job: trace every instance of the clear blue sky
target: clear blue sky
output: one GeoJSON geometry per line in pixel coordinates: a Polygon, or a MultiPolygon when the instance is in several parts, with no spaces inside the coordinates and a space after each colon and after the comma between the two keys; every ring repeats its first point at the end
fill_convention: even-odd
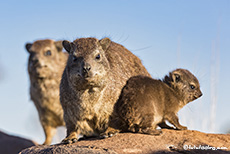
{"type": "Polygon", "coordinates": [[[143,63],[154,78],[161,78],[169,72],[176,68],[186,68],[195,74],[200,81],[203,96],[182,109],[179,113],[181,123],[189,127],[187,128],[207,132],[224,133],[230,129],[230,99],[229,90],[230,84],[229,80],[230,72],[230,0],[194,0],[190,1],[178,0],[170,1],[172,0],[118,0],[114,1],[100,0],[94,1],[90,0],[80,1],[73,0],[63,1],[50,0],[50,1],[41,0],[37,1],[25,0],[19,1],[8,0],[6,1],[0,1],[0,99],[0,129],[9,133],[14,134],[32,139],[40,143],[44,141],[44,135],[38,119],[37,112],[29,96],[29,80],[27,72],[27,63],[28,55],[24,47],[25,43],[47,38],[58,40],[66,39],[72,41],[77,38],[93,36],[99,38],[107,36],[114,41],[123,45],[135,54],[142,59],[143,63]],[[216,106],[212,111],[212,102],[217,99],[216,106]]]}

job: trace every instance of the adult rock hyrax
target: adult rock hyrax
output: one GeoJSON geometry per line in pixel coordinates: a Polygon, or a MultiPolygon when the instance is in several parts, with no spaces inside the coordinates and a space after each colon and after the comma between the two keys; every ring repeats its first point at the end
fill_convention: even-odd
{"type": "Polygon", "coordinates": [[[28,71],[30,79],[30,93],[31,99],[34,103],[38,111],[40,121],[44,130],[46,138],[44,144],[51,144],[53,136],[56,130],[56,127],[61,126],[65,124],[63,118],[63,110],[59,100],[59,87],[62,74],[67,60],[68,54],[63,52],[62,41],[56,41],[45,39],[47,40],[38,40],[33,43],[27,43],[26,46],[27,51],[29,52],[28,71]]]}
{"type": "Polygon", "coordinates": [[[157,125],[163,128],[173,128],[165,124],[166,120],[176,127],[175,128],[179,130],[184,130],[188,128],[179,124],[177,113],[181,108],[190,102],[202,96],[199,83],[196,77],[192,73],[187,70],[183,69],[177,69],[169,73],[169,75],[164,77],[163,81],[153,79],[149,77],[143,76],[139,76],[131,77],[123,88],[119,98],[117,102],[114,106],[114,111],[110,119],[109,126],[105,133],[100,134],[104,137],[108,137],[113,135],[121,131],[125,132],[128,131],[147,134],[156,135],[161,134],[161,130],[156,129],[157,125]]]}
{"type": "Polygon", "coordinates": [[[105,131],[108,125],[109,116],[111,115],[115,103],[119,97],[120,91],[130,77],[137,75],[143,75],[150,76],[146,69],[142,64],[140,59],[131,53],[131,52],[121,45],[111,41],[108,37],[100,40],[93,38],[79,38],[72,42],[67,41],[63,41],[63,46],[69,54],[69,56],[66,67],[63,74],[60,86],[60,99],[64,112],[64,118],[67,129],[67,136],[63,141],[63,143],[72,143],[77,141],[80,134],[86,136],[96,136],[105,131]]]}

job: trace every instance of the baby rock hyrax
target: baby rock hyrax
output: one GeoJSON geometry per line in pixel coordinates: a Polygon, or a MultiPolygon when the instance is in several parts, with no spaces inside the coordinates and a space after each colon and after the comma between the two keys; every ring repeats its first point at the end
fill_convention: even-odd
{"type": "Polygon", "coordinates": [[[108,137],[121,131],[125,132],[128,131],[142,133],[146,134],[157,135],[161,134],[161,130],[157,130],[156,127],[159,126],[162,128],[172,128],[169,126],[167,126],[165,122],[166,120],[176,127],[175,128],[179,130],[184,130],[188,128],[179,124],[177,113],[181,108],[190,102],[202,96],[199,83],[196,77],[191,73],[187,70],[183,69],[176,69],[163,79],[163,81],[153,79],[149,77],[143,76],[139,76],[131,77],[123,88],[119,98],[117,102],[114,106],[114,111],[110,119],[109,126],[105,133],[100,134],[104,137],[108,137]]]}
{"type": "Polygon", "coordinates": [[[60,99],[64,112],[64,118],[67,129],[67,136],[63,141],[63,143],[72,143],[77,141],[80,134],[86,136],[98,136],[107,129],[108,125],[109,117],[113,111],[113,107],[118,98],[122,88],[131,76],[142,75],[150,76],[146,69],[142,64],[140,59],[134,55],[128,50],[121,45],[111,41],[108,37],[100,40],[93,38],[79,38],[72,42],[67,41],[63,41],[63,46],[69,54],[69,56],[66,67],[63,74],[60,86],[60,99]]]}
{"type": "Polygon", "coordinates": [[[40,121],[44,130],[46,138],[44,144],[51,144],[53,136],[56,130],[56,127],[61,126],[65,124],[63,118],[63,110],[59,100],[59,87],[62,73],[67,60],[68,54],[63,52],[62,41],[56,41],[45,39],[47,40],[38,40],[33,43],[27,43],[26,46],[27,51],[29,52],[28,71],[30,79],[30,93],[31,99],[34,103],[38,111],[40,121]]]}

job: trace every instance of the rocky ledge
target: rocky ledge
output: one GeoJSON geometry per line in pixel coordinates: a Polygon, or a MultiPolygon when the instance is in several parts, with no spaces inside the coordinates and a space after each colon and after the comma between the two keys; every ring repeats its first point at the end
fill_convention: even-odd
{"type": "Polygon", "coordinates": [[[35,153],[43,154],[41,153],[50,154],[58,154],[62,153],[69,154],[69,153],[82,154],[90,153],[95,154],[131,154],[136,153],[147,154],[154,153],[158,154],[173,153],[192,153],[196,154],[203,153],[201,154],[212,153],[230,153],[230,134],[208,134],[197,131],[189,130],[180,131],[163,129],[163,133],[159,136],[154,136],[141,134],[127,133],[121,133],[117,135],[110,138],[104,139],[95,139],[78,141],[78,142],[71,145],[60,144],[48,146],[34,146],[24,150],[19,154],[37,154],[35,153]]]}
{"type": "Polygon", "coordinates": [[[15,136],[9,135],[1,131],[0,132],[0,154],[16,154],[20,152],[20,151],[24,149],[32,146],[37,145],[36,143],[30,140],[15,136]]]}

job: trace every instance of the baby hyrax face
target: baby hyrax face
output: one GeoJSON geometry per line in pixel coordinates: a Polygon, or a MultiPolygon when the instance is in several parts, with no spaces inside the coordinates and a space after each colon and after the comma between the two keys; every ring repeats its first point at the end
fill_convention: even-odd
{"type": "Polygon", "coordinates": [[[173,128],[165,124],[166,120],[167,121],[172,124],[175,128],[179,130],[183,130],[187,129],[187,127],[180,125],[177,113],[180,109],[188,103],[202,96],[199,83],[196,77],[192,73],[187,70],[183,69],[177,69],[169,73],[169,75],[165,77],[163,81],[150,78],[146,76],[137,76],[131,77],[123,88],[121,92],[120,96],[118,100],[114,106],[114,110],[109,123],[109,128],[101,135],[106,137],[121,131],[128,131],[141,133],[153,135],[157,135],[161,134],[161,130],[157,130],[156,127],[159,126],[162,128],[173,128]]]}
{"type": "Polygon", "coordinates": [[[36,41],[32,44],[33,43],[28,43],[26,44],[26,48],[30,55],[29,58],[28,67],[28,71],[31,77],[36,78],[48,78],[52,76],[53,76],[53,74],[58,72],[59,70],[58,66],[59,67],[58,63],[60,62],[60,58],[62,58],[64,53],[62,51],[62,41],[55,41],[47,39],[48,40],[40,40],[36,41]]]}
{"type": "Polygon", "coordinates": [[[177,69],[168,74],[170,75],[165,77],[163,81],[164,82],[167,84],[178,93],[185,103],[188,103],[202,96],[202,93],[200,89],[200,85],[198,80],[197,79],[192,73],[185,69],[177,69]]]}
{"type": "Polygon", "coordinates": [[[96,87],[100,87],[104,85],[104,81],[106,80],[106,76],[109,69],[110,68],[109,63],[106,57],[105,52],[111,41],[110,40],[106,38],[101,40],[100,41],[94,38],[80,38],[82,39],[78,39],[73,42],[63,41],[63,46],[69,54],[69,57],[66,70],[68,72],[70,83],[71,83],[73,87],[77,88],[78,87],[86,88],[89,86],[96,87]]]}

